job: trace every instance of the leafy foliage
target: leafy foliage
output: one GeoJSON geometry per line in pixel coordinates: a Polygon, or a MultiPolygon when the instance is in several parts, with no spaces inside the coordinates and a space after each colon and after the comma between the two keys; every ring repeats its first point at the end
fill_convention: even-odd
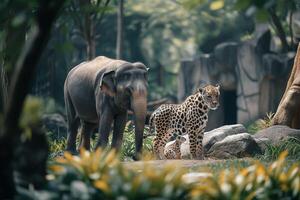
{"type": "Polygon", "coordinates": [[[91,153],[81,149],[80,157],[71,155],[66,152],[64,158],[57,159],[56,163],[50,165],[50,175],[48,175],[49,183],[49,189],[55,194],[55,198],[61,198],[92,199],[115,199],[119,198],[136,199],[162,197],[162,199],[186,199],[187,195],[189,192],[189,188],[181,182],[181,177],[184,171],[169,166],[159,171],[150,166],[144,165],[140,171],[138,171],[129,168],[125,168],[118,160],[117,155],[114,151],[107,152],[97,149],[96,152],[91,153]]]}
{"type": "MultiPolygon", "coordinates": [[[[128,126],[128,124],[125,128],[124,135],[124,139],[121,151],[120,153],[122,161],[123,160],[131,160],[135,154],[135,138],[134,127],[128,126]]],[[[152,145],[152,137],[145,137],[143,141],[143,150],[144,154],[151,154],[153,146],[152,145]]],[[[144,131],[145,132],[149,131],[146,127],[144,131]]]]}
{"type": "Polygon", "coordinates": [[[247,128],[250,133],[255,133],[260,130],[267,128],[269,128],[272,124],[272,120],[274,116],[274,113],[272,112],[268,112],[270,113],[267,113],[265,117],[263,119],[259,119],[253,123],[248,126],[248,128],[247,128]]]}
{"type": "Polygon", "coordinates": [[[139,169],[134,168],[130,168],[130,165],[123,165],[119,160],[115,151],[108,152],[98,149],[94,152],[89,152],[82,149],[79,156],[73,156],[66,152],[63,157],[57,159],[49,165],[49,174],[46,176],[49,182],[47,187],[41,191],[32,190],[31,192],[22,191],[19,195],[26,195],[28,199],[39,199],[46,196],[49,199],[146,199],[151,199],[155,198],[164,199],[231,199],[235,200],[242,199],[299,199],[300,195],[300,166],[298,162],[291,165],[286,163],[287,151],[282,152],[277,160],[267,166],[257,161],[253,165],[248,162],[240,163],[236,162],[240,167],[236,171],[223,168],[217,176],[207,176],[207,177],[188,184],[184,182],[183,175],[187,172],[177,165],[167,166],[160,168],[146,163],[141,163],[139,169]]]}
{"type": "Polygon", "coordinates": [[[287,150],[286,152],[281,153],[277,161],[273,162],[270,166],[267,167],[258,162],[252,166],[242,169],[236,175],[233,171],[226,170],[223,171],[218,178],[208,177],[204,182],[205,184],[198,185],[191,193],[193,199],[197,199],[218,200],[216,199],[224,200],[228,199],[232,200],[255,199],[299,199],[300,195],[300,166],[298,162],[290,167],[286,167],[285,159],[287,155],[287,150]]]}

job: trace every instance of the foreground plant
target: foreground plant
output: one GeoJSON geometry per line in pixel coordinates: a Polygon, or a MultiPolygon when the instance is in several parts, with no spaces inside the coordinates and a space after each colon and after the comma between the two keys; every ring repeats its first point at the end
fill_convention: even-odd
{"type": "Polygon", "coordinates": [[[238,174],[236,174],[227,170],[223,171],[218,178],[208,177],[205,181],[205,185],[201,184],[197,186],[192,190],[191,195],[194,199],[206,199],[239,200],[246,199],[244,200],[259,199],[300,199],[300,167],[299,163],[295,164],[290,167],[286,167],[285,159],[287,155],[287,150],[280,155],[278,160],[274,162],[268,167],[265,166],[258,162],[250,167],[242,169],[238,174]]]}
{"type": "Polygon", "coordinates": [[[276,161],[267,166],[264,165],[258,161],[254,164],[248,167],[235,170],[229,167],[225,170],[221,171],[218,176],[206,176],[203,178],[195,178],[191,181],[186,179],[187,175],[185,170],[179,166],[164,166],[158,167],[147,162],[142,162],[132,165],[129,161],[125,164],[119,161],[119,155],[114,151],[106,151],[98,149],[94,152],[86,151],[82,149],[78,157],[66,152],[63,157],[58,158],[49,166],[48,185],[44,190],[36,191],[34,189],[28,190],[18,190],[20,199],[47,199],[51,200],[68,199],[90,200],[95,199],[185,199],[224,200],[256,200],[279,199],[300,200],[300,166],[298,162],[291,166],[286,162],[287,152],[283,152],[276,161]]]}
{"type": "Polygon", "coordinates": [[[187,185],[182,183],[181,178],[184,173],[184,171],[174,167],[167,166],[160,170],[145,164],[138,170],[125,167],[120,163],[115,151],[106,152],[98,148],[95,152],[90,152],[83,150],[80,151],[80,156],[74,156],[68,153],[65,153],[64,158],[58,158],[56,162],[50,166],[50,175],[48,175],[50,191],[56,192],[55,197],[56,199],[65,198],[70,199],[74,198],[79,199],[118,199],[116,198],[132,199],[153,198],[160,197],[163,199],[186,199],[190,191],[187,185]]]}

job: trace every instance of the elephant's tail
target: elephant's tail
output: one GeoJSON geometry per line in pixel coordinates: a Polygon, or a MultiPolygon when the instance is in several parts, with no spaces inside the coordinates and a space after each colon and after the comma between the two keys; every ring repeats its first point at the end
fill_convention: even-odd
{"type": "Polygon", "coordinates": [[[64,97],[66,113],[68,124],[69,129],[70,127],[74,122],[76,119],[76,112],[74,107],[70,96],[67,88],[67,79],[69,78],[67,78],[64,85],[64,97]]]}

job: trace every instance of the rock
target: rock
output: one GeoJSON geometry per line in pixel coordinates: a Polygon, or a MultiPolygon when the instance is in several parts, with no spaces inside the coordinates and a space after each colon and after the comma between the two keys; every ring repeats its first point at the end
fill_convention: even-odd
{"type": "Polygon", "coordinates": [[[261,56],[258,53],[256,47],[252,43],[248,41],[240,45],[237,52],[238,63],[236,67],[237,85],[237,110],[238,108],[237,115],[238,123],[243,123],[248,122],[259,117],[259,110],[258,108],[260,79],[262,66],[261,56]]]}
{"type": "Polygon", "coordinates": [[[241,133],[235,135],[227,136],[226,138],[221,141],[215,143],[210,149],[207,153],[207,156],[216,158],[220,159],[235,158],[249,157],[261,152],[261,151],[258,145],[251,135],[247,133],[241,133]]]}
{"type": "Polygon", "coordinates": [[[205,132],[204,135],[203,144],[205,153],[206,152],[208,152],[212,145],[213,145],[217,142],[222,140],[226,137],[228,136],[246,132],[246,128],[241,124],[235,124],[233,125],[226,125],[213,130],[208,132],[205,132]]]}
{"type": "Polygon", "coordinates": [[[193,173],[188,173],[183,175],[182,177],[182,181],[187,184],[196,183],[198,184],[205,183],[204,181],[205,179],[213,176],[212,173],[200,172],[191,172],[193,173]]]}
{"type": "Polygon", "coordinates": [[[267,138],[262,138],[256,139],[254,138],[256,142],[260,148],[262,152],[265,152],[266,149],[270,143],[270,140],[267,138]]]}
{"type": "MultiPolygon", "coordinates": [[[[228,136],[246,132],[246,128],[241,124],[236,124],[232,125],[226,125],[205,133],[204,134],[203,144],[204,148],[204,152],[208,152],[211,147],[212,146],[217,142],[221,141],[228,136]]],[[[181,146],[181,152],[182,158],[186,159],[190,158],[190,154],[189,141],[188,135],[184,135],[183,137],[185,137],[186,141],[181,146]]]]}
{"type": "Polygon", "coordinates": [[[183,137],[187,140],[185,142],[181,144],[181,149],[180,147],[181,153],[181,158],[183,159],[187,159],[191,158],[190,151],[190,146],[189,139],[188,135],[184,135],[183,137]]]}
{"type": "Polygon", "coordinates": [[[300,140],[300,130],[296,129],[293,129],[286,126],[280,125],[276,125],[262,130],[256,133],[253,137],[256,140],[264,140],[268,139],[271,145],[277,145],[281,142],[291,137],[296,138],[300,140]]]}
{"type": "Polygon", "coordinates": [[[67,125],[66,121],[62,115],[57,113],[53,114],[42,115],[44,116],[42,118],[43,124],[46,130],[51,132],[52,133],[51,138],[52,136],[56,139],[58,139],[62,137],[66,137],[67,135],[67,125]]]}

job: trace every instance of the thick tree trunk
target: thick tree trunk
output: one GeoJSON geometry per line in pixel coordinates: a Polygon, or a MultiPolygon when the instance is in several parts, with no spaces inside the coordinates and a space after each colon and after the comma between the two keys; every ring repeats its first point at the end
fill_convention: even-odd
{"type": "MultiPolygon", "coordinates": [[[[37,26],[31,34],[30,39],[22,51],[14,71],[9,90],[8,101],[4,117],[4,126],[0,133],[0,180],[0,199],[13,199],[15,192],[15,185],[13,177],[13,172],[14,150],[16,143],[20,137],[20,131],[18,127],[19,119],[22,110],[24,99],[29,91],[30,81],[32,78],[39,59],[49,39],[51,28],[58,14],[58,13],[64,2],[63,0],[58,0],[54,1],[41,1],[39,6],[36,12],[37,26]]],[[[26,155],[30,156],[34,157],[34,155],[26,155]]]]}
{"type": "Polygon", "coordinates": [[[122,58],[123,46],[123,32],[124,14],[124,0],[119,0],[118,9],[117,26],[117,38],[116,53],[116,57],[117,59],[121,59],[122,58]]]}
{"type": "Polygon", "coordinates": [[[300,128],[300,44],[299,42],[297,52],[295,57],[294,62],[293,68],[287,84],[286,89],[282,98],[272,121],[273,126],[274,125],[286,125],[292,128],[300,128]]]}

